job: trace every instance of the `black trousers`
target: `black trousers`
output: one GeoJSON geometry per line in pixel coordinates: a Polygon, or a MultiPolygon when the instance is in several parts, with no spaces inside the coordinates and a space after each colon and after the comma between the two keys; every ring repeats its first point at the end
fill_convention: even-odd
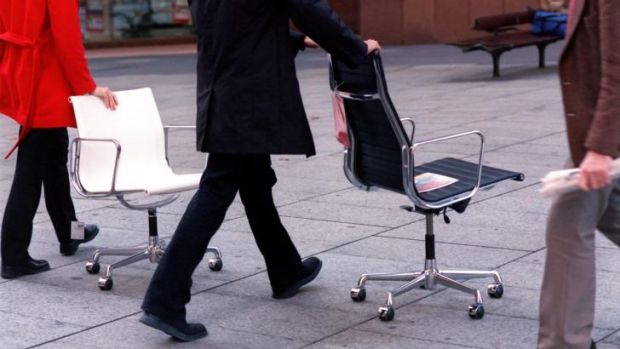
{"type": "Polygon", "coordinates": [[[227,210],[239,191],[256,242],[265,260],[272,288],[276,291],[282,291],[302,270],[301,259],[286,230],[281,223],[272,195],[272,186],[277,182],[269,155],[211,154],[198,190],[189,204],[170,243],[155,272],[148,289],[142,306],[143,310],[164,319],[173,320],[185,319],[185,306],[190,300],[191,276],[205,254],[209,241],[222,224],[227,210]]]}
{"type": "Polygon", "coordinates": [[[59,242],[64,243],[71,241],[71,221],[76,220],[76,214],[70,194],[70,183],[67,169],[68,135],[66,128],[54,128],[50,129],[32,129],[20,145],[17,154],[16,168],[2,223],[1,234],[1,255],[3,264],[12,265],[23,263],[29,258],[28,249],[32,237],[33,221],[40,201],[42,186],[44,190],[45,203],[59,242]]]}

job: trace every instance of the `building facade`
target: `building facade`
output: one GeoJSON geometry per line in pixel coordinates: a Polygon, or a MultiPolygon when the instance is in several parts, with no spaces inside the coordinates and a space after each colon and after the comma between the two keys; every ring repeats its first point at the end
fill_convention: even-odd
{"type": "Polygon", "coordinates": [[[470,29],[475,18],[482,16],[525,10],[529,7],[540,8],[542,0],[330,0],[331,5],[352,28],[364,38],[374,38],[385,44],[409,44],[438,43],[455,41],[482,35],[470,29]]]}
{"type": "MultiPolygon", "coordinates": [[[[474,19],[481,16],[524,10],[528,7],[538,8],[560,0],[328,0],[333,8],[353,30],[364,38],[375,38],[383,44],[413,44],[449,42],[469,38],[480,34],[471,30],[474,19]]],[[[81,13],[84,38],[87,43],[108,42],[119,42],[128,43],[155,39],[176,42],[181,38],[192,40],[193,34],[187,0],[79,0],[81,4],[81,13]]]]}

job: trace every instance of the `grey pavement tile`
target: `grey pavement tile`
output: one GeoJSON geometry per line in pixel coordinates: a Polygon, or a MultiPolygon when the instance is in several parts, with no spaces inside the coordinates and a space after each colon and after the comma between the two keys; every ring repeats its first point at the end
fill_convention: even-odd
{"type": "Polygon", "coordinates": [[[349,312],[338,309],[327,309],[284,301],[277,302],[266,297],[265,300],[253,298],[246,298],[234,297],[210,293],[202,293],[192,299],[193,313],[201,314],[197,319],[207,318],[206,324],[212,323],[219,326],[244,332],[250,332],[277,337],[281,337],[308,343],[325,337],[333,333],[347,329],[358,321],[356,318],[351,318],[349,312]]]}
{"type": "Polygon", "coordinates": [[[42,320],[56,321],[77,326],[93,326],[117,319],[127,314],[137,311],[140,303],[138,300],[98,291],[87,292],[29,282],[24,277],[25,281],[17,280],[0,285],[0,312],[19,314],[25,316],[35,316],[42,320]]]}
{"type": "Polygon", "coordinates": [[[85,329],[86,327],[74,324],[64,323],[55,319],[43,319],[34,314],[25,315],[11,312],[0,311],[0,323],[3,323],[0,327],[0,348],[5,349],[16,349],[25,348],[34,345],[85,329]]]}
{"type": "MultiPolygon", "coordinates": [[[[339,192],[352,186],[344,179],[335,181],[331,180],[312,179],[306,178],[296,178],[279,175],[280,170],[276,169],[276,175],[278,175],[278,180],[273,189],[273,195],[276,206],[282,206],[291,204],[329,194],[335,192],[339,192]]],[[[236,202],[238,204],[236,208],[240,214],[230,214],[226,216],[232,218],[245,214],[244,209],[238,196],[236,202]]]]}
{"type": "MultiPolygon", "coordinates": [[[[402,205],[411,205],[409,198],[404,195],[384,190],[373,188],[369,191],[363,190],[356,188],[349,188],[349,189],[317,197],[312,199],[313,202],[328,203],[346,205],[357,206],[369,208],[390,209],[398,209],[402,205]]],[[[418,217],[414,215],[412,218],[418,217]]]]}
{"type": "Polygon", "coordinates": [[[317,220],[322,219],[322,220],[383,227],[397,227],[412,222],[414,219],[411,214],[396,207],[386,208],[372,208],[350,204],[345,204],[322,202],[316,202],[309,200],[286,206],[279,209],[280,215],[301,218],[305,218],[317,220]]]}
{"type": "Polygon", "coordinates": [[[604,339],[596,344],[597,348],[606,349],[615,349],[620,348],[620,329],[617,330],[604,339]]]}
{"type": "Polygon", "coordinates": [[[206,347],[214,349],[253,349],[286,348],[299,348],[307,344],[297,340],[235,329],[231,329],[218,326],[211,326],[207,323],[209,335],[205,338],[194,342],[186,343],[179,342],[138,322],[139,314],[99,327],[87,330],[42,346],[45,349],[82,349],[87,342],[89,347],[101,349],[122,349],[151,348],[155,349],[164,348],[201,349],[206,347]]]}
{"type": "MultiPolygon", "coordinates": [[[[292,239],[304,254],[312,254],[327,250],[343,244],[346,244],[357,239],[361,239],[378,233],[384,230],[385,228],[336,222],[325,221],[318,219],[304,219],[284,216],[282,220],[283,225],[288,231],[292,239]]],[[[222,226],[222,230],[229,230],[239,232],[245,232],[245,236],[251,237],[250,233],[251,231],[247,219],[245,217],[226,222],[222,226]]],[[[225,238],[229,233],[223,232],[216,235],[225,238]]],[[[238,238],[242,236],[238,234],[234,236],[238,238]]],[[[221,246],[227,246],[223,243],[220,243],[221,246]]],[[[232,248],[235,249],[233,244],[232,248]]]]}
{"type": "Polygon", "coordinates": [[[343,157],[340,153],[335,155],[315,157],[310,158],[306,161],[294,163],[276,167],[275,171],[277,175],[302,179],[307,179],[336,181],[346,181],[342,170],[343,162],[343,157]]]}
{"type": "MultiPolygon", "coordinates": [[[[107,229],[111,228],[115,229],[133,231],[137,234],[141,234],[148,235],[148,215],[146,211],[136,211],[123,208],[101,208],[101,209],[85,212],[80,215],[80,220],[91,223],[98,224],[101,229],[107,229]]],[[[169,236],[173,234],[177,226],[181,216],[177,214],[158,213],[158,228],[160,236],[169,236]]]]}
{"type": "MultiPolygon", "coordinates": [[[[492,280],[484,280],[470,280],[465,284],[479,289],[483,294],[485,301],[485,317],[490,314],[537,320],[539,315],[539,305],[540,289],[524,288],[512,286],[507,281],[504,296],[500,299],[492,299],[486,295],[486,285],[492,280]]],[[[599,272],[600,279],[604,278],[604,280],[598,280],[595,320],[594,325],[597,329],[597,336],[601,335],[606,331],[611,331],[619,328],[620,318],[616,297],[609,297],[610,289],[615,290],[620,280],[620,274],[606,274],[599,272]]],[[[417,303],[426,305],[465,311],[474,300],[472,296],[455,290],[450,289],[433,295],[417,303]]],[[[539,285],[541,280],[531,277],[531,282],[539,285]]],[[[505,277],[510,278],[512,274],[502,273],[505,277]]],[[[396,297],[395,304],[399,302],[396,297]]]]}
{"type": "MultiPolygon", "coordinates": [[[[535,251],[545,246],[544,233],[546,218],[545,214],[524,212],[518,208],[508,218],[503,210],[494,208],[493,204],[503,198],[499,198],[472,205],[464,214],[448,213],[452,223],[445,225],[441,217],[435,217],[435,238],[437,242],[446,242],[476,246],[481,246],[528,251],[535,251]]],[[[423,240],[426,229],[425,221],[418,221],[409,225],[388,231],[380,236],[423,240]]]]}
{"type": "Polygon", "coordinates": [[[371,331],[367,331],[352,329],[327,338],[307,347],[311,349],[318,349],[322,348],[329,349],[345,348],[350,349],[373,349],[377,348],[388,349],[400,349],[404,348],[421,349],[444,349],[467,348],[481,348],[473,343],[469,345],[456,345],[432,339],[416,339],[395,333],[379,333],[371,331]]]}
{"type": "MultiPolygon", "coordinates": [[[[283,301],[273,301],[278,303],[293,304],[302,307],[322,308],[327,312],[334,310],[346,312],[350,315],[342,320],[359,322],[375,317],[379,305],[383,304],[387,291],[403,283],[397,282],[387,283],[371,282],[367,283],[367,302],[359,303],[353,302],[350,298],[350,289],[356,285],[357,280],[361,274],[370,271],[407,270],[407,263],[390,261],[374,258],[370,256],[358,257],[329,253],[324,253],[317,256],[323,261],[323,267],[318,277],[310,284],[302,288],[297,296],[283,301]]],[[[261,274],[212,289],[209,293],[253,299],[264,301],[270,300],[271,291],[266,274],[261,274]]],[[[430,295],[427,290],[416,290],[402,296],[403,301],[409,303],[430,295]]]]}
{"type": "MultiPolygon", "coordinates": [[[[597,247],[595,251],[596,255],[596,269],[598,270],[616,273],[620,273],[620,249],[600,234],[596,239],[596,245],[597,247]]],[[[520,262],[540,264],[543,264],[546,256],[546,249],[530,255],[520,260],[520,262]]]]}
{"type": "Polygon", "coordinates": [[[534,320],[488,314],[482,320],[471,320],[467,314],[465,305],[462,310],[454,310],[413,303],[397,309],[393,322],[387,323],[377,320],[367,322],[354,329],[388,335],[393,334],[421,340],[433,340],[465,347],[492,348],[510,348],[519,349],[535,347],[537,332],[538,322],[534,320]]]}
{"type": "MultiPolygon", "coordinates": [[[[59,268],[55,268],[48,272],[22,278],[22,280],[33,283],[49,286],[53,286],[73,291],[79,291],[85,293],[98,293],[104,296],[111,295],[135,299],[137,301],[141,302],[144,296],[156,266],[147,260],[141,261],[135,264],[114,270],[112,279],[114,283],[112,290],[106,291],[100,290],[97,285],[98,278],[103,275],[106,266],[111,262],[120,260],[120,257],[108,257],[101,260],[101,272],[97,275],[88,274],[84,268],[85,264],[83,262],[70,265],[59,268]]],[[[192,288],[192,292],[200,292],[221,285],[226,281],[209,276],[211,275],[206,276],[205,267],[199,269],[194,275],[192,288]]]]}
{"type": "MultiPolygon", "coordinates": [[[[492,270],[504,264],[524,256],[528,252],[448,243],[436,243],[436,256],[439,269],[469,269],[492,270]]],[[[330,252],[353,256],[372,256],[377,259],[382,259],[408,263],[413,270],[409,271],[417,271],[423,267],[424,261],[424,241],[381,237],[371,237],[336,249],[330,252]]],[[[383,270],[370,270],[367,272],[386,272],[383,270]]]]}

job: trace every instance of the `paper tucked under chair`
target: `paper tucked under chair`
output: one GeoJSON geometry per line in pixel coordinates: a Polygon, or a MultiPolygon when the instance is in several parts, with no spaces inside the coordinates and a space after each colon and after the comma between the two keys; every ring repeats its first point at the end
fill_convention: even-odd
{"type": "MultiPolygon", "coordinates": [[[[541,179],[542,185],[540,192],[543,197],[552,197],[580,189],[579,185],[580,171],[577,167],[573,169],[568,169],[549,172],[545,177],[541,179]]],[[[617,159],[612,162],[612,167],[609,174],[612,180],[620,178],[620,159],[617,159]]]]}
{"type": "MultiPolygon", "coordinates": [[[[157,208],[171,203],[178,198],[179,193],[197,189],[202,173],[186,174],[175,174],[168,162],[168,130],[194,130],[196,126],[164,126],[161,121],[154,97],[150,88],[133,90],[116,92],[119,105],[115,111],[107,110],[100,99],[94,96],[75,96],[70,99],[76,116],[79,137],[72,141],[70,171],[72,183],[79,194],[89,198],[98,198],[114,196],[128,209],[148,211],[148,223],[149,236],[147,245],[139,248],[113,249],[102,249],[95,251],[92,260],[86,264],[86,270],[93,275],[100,271],[99,258],[105,255],[117,255],[129,257],[107,267],[105,275],[98,280],[98,287],[104,291],[113,288],[112,270],[147,258],[152,262],[157,262],[165,250],[165,242],[159,238],[157,226],[157,208]],[[155,201],[139,205],[125,197],[130,194],[140,194],[155,201]]],[[[221,255],[218,249],[209,247],[207,251],[215,255],[208,260],[209,268],[218,272],[222,267],[221,255]]],[[[195,151],[192,147],[186,151],[195,151]]]]}

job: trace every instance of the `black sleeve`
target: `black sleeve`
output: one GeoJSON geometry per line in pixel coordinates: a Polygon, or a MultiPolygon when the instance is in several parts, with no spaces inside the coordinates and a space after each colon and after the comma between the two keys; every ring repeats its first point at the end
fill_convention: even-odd
{"type": "Polygon", "coordinates": [[[303,32],[315,41],[323,48],[338,59],[351,66],[356,66],[365,58],[367,51],[367,47],[365,43],[358,38],[343,22],[329,6],[325,0],[283,0],[286,4],[288,13],[294,24],[303,32]]]}
{"type": "Polygon", "coordinates": [[[304,41],[306,37],[307,36],[303,34],[295,31],[290,31],[290,35],[291,47],[293,51],[293,55],[296,56],[299,51],[302,51],[306,49],[304,41]]]}

